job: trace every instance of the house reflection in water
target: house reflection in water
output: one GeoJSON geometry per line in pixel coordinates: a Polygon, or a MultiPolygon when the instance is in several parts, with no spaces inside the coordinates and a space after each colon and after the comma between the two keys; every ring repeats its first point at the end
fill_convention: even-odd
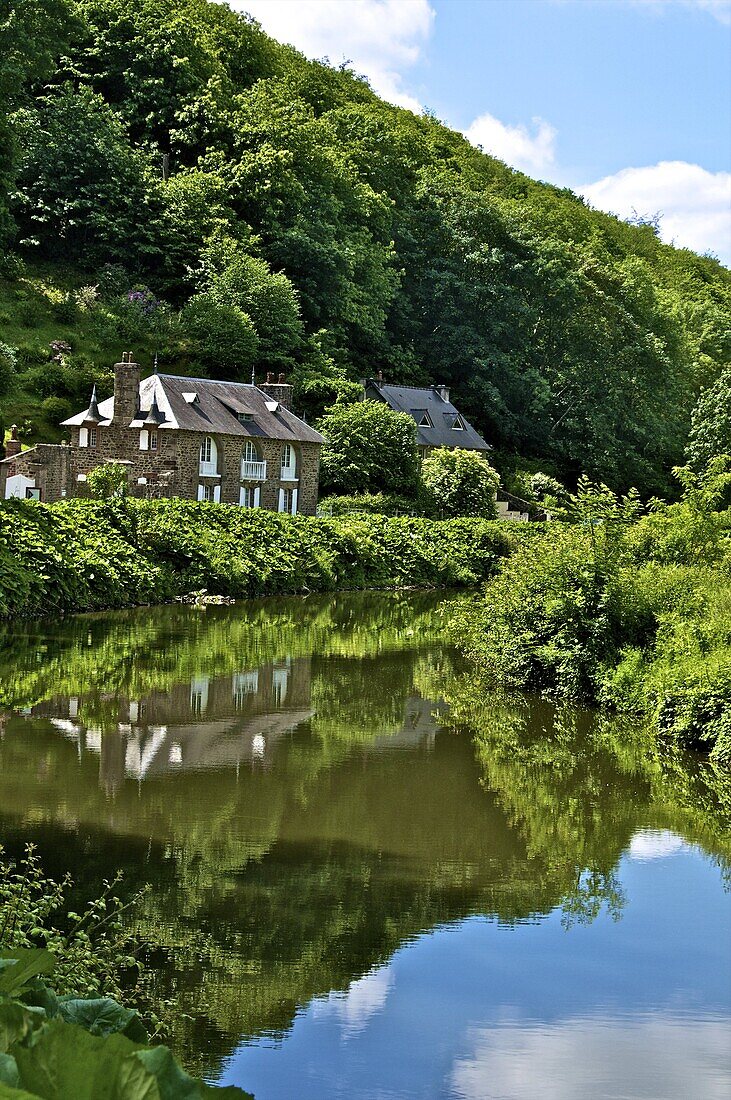
{"type": "Polygon", "coordinates": [[[175,685],[169,691],[153,692],[141,699],[114,698],[96,697],[87,709],[83,697],[58,698],[33,708],[34,716],[48,718],[63,735],[76,742],[80,752],[96,753],[100,759],[100,784],[112,794],[125,778],[150,779],[174,772],[254,766],[269,767],[275,744],[311,716],[311,658],[284,659],[225,677],[193,676],[189,682],[175,685]],[[84,722],[85,710],[96,715],[103,709],[106,715],[103,723],[84,722]]]}

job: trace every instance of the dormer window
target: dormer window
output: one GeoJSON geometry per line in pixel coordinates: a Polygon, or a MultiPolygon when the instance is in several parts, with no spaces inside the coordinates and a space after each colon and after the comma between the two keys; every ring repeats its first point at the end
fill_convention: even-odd
{"type": "Polygon", "coordinates": [[[454,421],[452,426],[453,430],[465,430],[465,426],[463,421],[462,421],[461,417],[457,416],[454,421]]]}
{"type": "Polygon", "coordinates": [[[429,416],[428,412],[424,412],[421,418],[418,422],[418,426],[424,428],[432,428],[433,424],[429,416]]]}
{"type": "Polygon", "coordinates": [[[183,399],[190,405],[195,405],[199,404],[199,400],[198,393],[194,391],[187,392],[183,392],[182,395],[183,399]]]}
{"type": "Polygon", "coordinates": [[[239,411],[237,415],[238,421],[243,424],[252,422],[254,418],[252,413],[248,412],[243,412],[239,411]]]}

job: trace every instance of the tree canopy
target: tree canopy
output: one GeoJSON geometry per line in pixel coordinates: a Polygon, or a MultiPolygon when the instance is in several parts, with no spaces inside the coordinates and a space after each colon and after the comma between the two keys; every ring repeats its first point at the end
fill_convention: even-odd
{"type": "Polygon", "coordinates": [[[570,483],[583,471],[621,490],[634,483],[646,493],[667,490],[671,468],[682,460],[693,408],[703,387],[712,387],[729,361],[731,278],[716,260],[663,244],[649,224],[629,224],[591,208],[576,194],[534,181],[482,152],[430,115],[417,115],[384,102],[351,70],[314,62],[267,37],[251,17],[204,0],[6,0],[11,48],[0,68],[0,184],[0,235],[27,260],[77,265],[93,283],[105,264],[116,264],[179,310],[197,292],[219,295],[248,316],[256,334],[256,366],[293,370],[315,416],[326,400],[377,369],[402,384],[451,384],[457,404],[499,451],[543,459],[570,483]],[[328,386],[316,382],[324,363],[328,386]]]}

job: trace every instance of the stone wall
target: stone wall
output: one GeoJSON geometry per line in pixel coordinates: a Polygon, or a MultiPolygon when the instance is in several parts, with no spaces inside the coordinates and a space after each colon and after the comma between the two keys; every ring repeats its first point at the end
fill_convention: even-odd
{"type": "Polygon", "coordinates": [[[241,484],[260,488],[260,507],[278,511],[280,488],[298,489],[297,512],[314,516],[317,504],[319,472],[319,445],[311,443],[294,443],[297,477],[296,481],[282,481],[280,476],[283,441],[260,438],[255,439],[259,460],[267,462],[267,480],[241,480],[241,462],[246,442],[244,437],[212,435],[217,449],[217,477],[201,475],[199,463],[203,433],[162,428],[157,431],[157,449],[140,450],[140,429],[132,429],[112,423],[107,427],[96,426],[95,446],[79,447],[80,428],[73,428],[71,445],[39,445],[0,465],[0,499],[5,498],[5,477],[20,473],[33,480],[46,503],[67,497],[88,495],[86,479],[91,470],[106,462],[122,462],[127,468],[129,491],[139,497],[178,497],[197,500],[199,484],[220,486],[220,502],[239,505],[241,484]]]}

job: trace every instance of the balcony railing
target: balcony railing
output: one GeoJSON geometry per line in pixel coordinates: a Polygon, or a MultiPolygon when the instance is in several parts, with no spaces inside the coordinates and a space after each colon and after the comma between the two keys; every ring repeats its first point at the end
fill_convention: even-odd
{"type": "Polygon", "coordinates": [[[243,460],[241,466],[241,480],[253,480],[264,481],[266,478],[266,469],[267,465],[265,461],[249,461],[243,460]]]}
{"type": "Polygon", "coordinates": [[[208,462],[200,460],[199,463],[199,475],[206,477],[220,477],[216,462],[208,462]]]}
{"type": "Polygon", "coordinates": [[[296,467],[290,467],[282,466],[280,472],[280,479],[283,481],[296,481],[297,479],[296,467]]]}

